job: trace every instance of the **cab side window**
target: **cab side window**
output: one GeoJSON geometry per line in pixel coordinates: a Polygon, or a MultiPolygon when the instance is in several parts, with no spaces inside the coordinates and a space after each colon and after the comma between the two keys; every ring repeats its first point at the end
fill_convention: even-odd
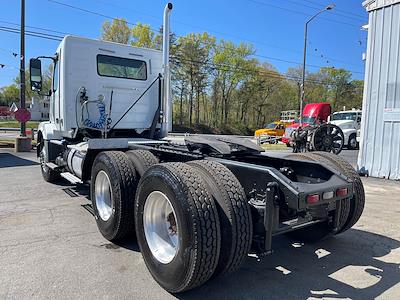
{"type": "Polygon", "coordinates": [[[59,82],[59,65],[58,61],[56,61],[54,66],[53,79],[53,92],[57,91],[58,90],[59,82]]]}

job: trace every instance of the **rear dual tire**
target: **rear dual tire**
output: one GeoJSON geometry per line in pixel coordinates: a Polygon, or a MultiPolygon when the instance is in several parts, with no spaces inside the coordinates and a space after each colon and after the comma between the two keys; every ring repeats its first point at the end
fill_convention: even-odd
{"type": "Polygon", "coordinates": [[[158,159],[150,152],[145,150],[134,150],[126,152],[108,151],[99,153],[94,161],[91,176],[91,195],[92,205],[98,227],[102,235],[108,240],[114,242],[123,240],[134,235],[134,203],[138,180],[149,167],[158,163],[158,159]]]}
{"type": "Polygon", "coordinates": [[[96,158],[93,166],[91,191],[93,207],[98,227],[103,236],[112,242],[121,240],[130,235],[136,227],[136,237],[147,267],[154,278],[163,288],[170,292],[182,292],[201,285],[212,277],[234,271],[240,266],[249,251],[252,239],[252,226],[250,209],[244,191],[236,177],[224,166],[216,162],[206,161],[192,162],[188,164],[176,163],[156,164],[157,159],[149,152],[141,151],[117,152],[102,152],[96,158]],[[140,175],[141,179],[138,186],[137,179],[140,175]],[[132,196],[136,193],[136,199],[132,196]]]}
{"type": "Polygon", "coordinates": [[[143,257],[148,269],[153,277],[163,288],[172,293],[183,292],[205,283],[213,274],[218,262],[220,250],[220,225],[216,205],[199,174],[191,167],[182,163],[167,163],[153,166],[146,171],[140,181],[137,193],[135,212],[136,235],[143,257]],[[168,208],[168,215],[157,215],[157,211],[153,207],[158,200],[153,200],[156,191],[159,196],[168,208]],[[170,253],[164,256],[159,253],[170,253]]]}
{"type": "Polygon", "coordinates": [[[91,194],[92,206],[98,228],[102,235],[108,240],[112,242],[120,241],[134,234],[134,222],[133,215],[135,194],[138,182],[136,172],[128,157],[123,152],[115,151],[106,151],[98,154],[94,161],[91,176],[91,194]]]}
{"type": "Polygon", "coordinates": [[[135,212],[136,234],[143,257],[150,272],[156,281],[167,291],[176,293],[186,291],[202,284],[212,277],[228,273],[238,269],[249,251],[252,239],[252,227],[250,209],[248,205],[244,191],[236,177],[224,166],[216,162],[208,161],[195,161],[187,164],[181,163],[158,164],[148,169],[144,174],[139,184],[136,201],[135,212]],[[165,207],[166,213],[157,213],[165,207]]]}
{"type": "Polygon", "coordinates": [[[221,251],[219,261],[214,276],[230,273],[238,269],[250,250],[252,239],[252,222],[250,208],[247,202],[245,192],[239,181],[229,169],[220,163],[212,161],[203,160],[199,161],[190,162],[189,165],[198,171],[215,201],[221,226],[221,251]]]}
{"type": "Polygon", "coordinates": [[[149,151],[145,150],[132,150],[125,152],[125,153],[133,165],[139,177],[141,177],[147,169],[153,165],[154,165],[159,163],[159,159],[149,151]]]}

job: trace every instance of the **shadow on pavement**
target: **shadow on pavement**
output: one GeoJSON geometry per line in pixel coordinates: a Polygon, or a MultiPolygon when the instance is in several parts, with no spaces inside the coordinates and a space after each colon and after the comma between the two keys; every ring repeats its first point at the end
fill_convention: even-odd
{"type": "Polygon", "coordinates": [[[0,153],[0,168],[16,167],[23,166],[27,166],[38,165],[38,163],[31,160],[25,159],[9,153],[0,153]]]}
{"type": "Polygon", "coordinates": [[[272,255],[260,260],[255,257],[248,257],[240,270],[228,276],[212,280],[200,288],[175,296],[181,299],[203,299],[207,296],[211,299],[306,299],[310,297],[314,299],[321,299],[325,297],[332,299],[346,298],[357,299],[373,299],[380,295],[400,282],[400,266],[391,253],[394,249],[400,250],[400,241],[364,231],[351,229],[344,234],[318,243],[305,245],[298,243],[284,236],[278,237],[274,240],[275,251],[272,255]]]}

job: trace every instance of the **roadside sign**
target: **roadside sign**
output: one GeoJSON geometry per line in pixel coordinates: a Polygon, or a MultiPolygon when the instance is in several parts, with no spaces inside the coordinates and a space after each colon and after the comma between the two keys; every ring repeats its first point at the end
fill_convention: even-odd
{"type": "Polygon", "coordinates": [[[23,109],[19,108],[15,113],[15,117],[19,122],[24,123],[30,120],[31,119],[31,115],[30,111],[24,108],[23,109]]]}

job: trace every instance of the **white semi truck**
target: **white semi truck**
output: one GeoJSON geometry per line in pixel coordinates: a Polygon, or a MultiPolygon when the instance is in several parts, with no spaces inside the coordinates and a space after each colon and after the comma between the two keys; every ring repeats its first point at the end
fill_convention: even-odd
{"type": "Polygon", "coordinates": [[[344,137],[344,145],[349,149],[353,150],[359,148],[359,143],[357,140],[357,132],[360,128],[362,111],[353,109],[355,110],[342,111],[333,113],[330,118],[329,123],[333,124],[337,126],[342,130],[344,137]]]}
{"type": "Polygon", "coordinates": [[[47,182],[54,182],[62,176],[73,184],[89,184],[93,211],[99,231],[108,240],[112,242],[136,237],[145,262],[154,279],[167,291],[177,293],[197,287],[212,278],[238,269],[249,251],[267,255],[272,250],[272,237],[279,234],[288,234],[299,240],[316,240],[346,231],[354,225],[361,215],[364,205],[364,191],[360,179],[351,166],[340,158],[328,153],[311,153],[293,154],[283,159],[262,154],[262,149],[251,142],[241,139],[217,137],[187,137],[184,145],[176,145],[165,139],[171,128],[171,107],[169,60],[169,17],[173,6],[169,2],[164,11],[163,52],[113,43],[69,36],[63,39],[54,56],[30,59],[31,88],[42,94],[41,64],[43,59],[51,59],[54,65],[51,91],[45,93],[51,96],[50,121],[41,123],[38,129],[38,144],[37,151],[43,177],[47,182]]]}

